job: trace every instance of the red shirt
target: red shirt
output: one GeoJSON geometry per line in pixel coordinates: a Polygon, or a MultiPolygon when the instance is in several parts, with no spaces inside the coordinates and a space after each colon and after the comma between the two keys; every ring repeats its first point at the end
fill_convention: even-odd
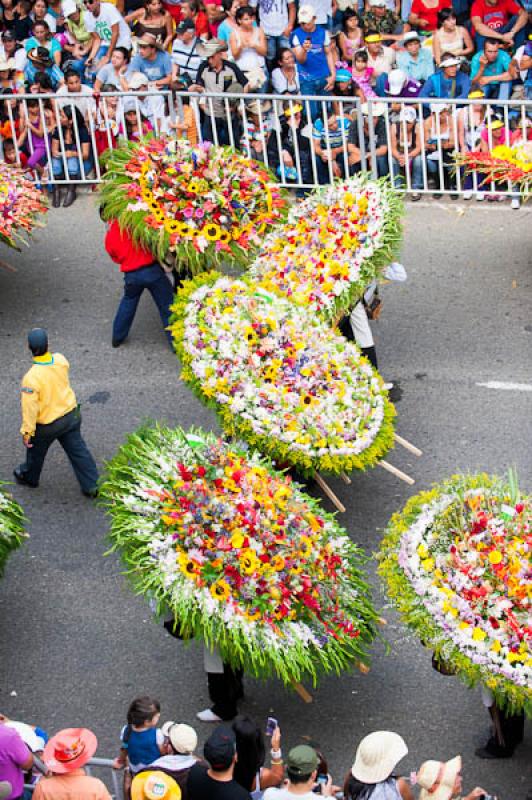
{"type": "Polygon", "coordinates": [[[435,8],[429,8],[424,4],[423,0],[413,0],[411,8],[411,13],[422,19],[426,20],[428,24],[422,27],[424,31],[435,31],[437,28],[437,20],[439,11],[444,8],[451,8],[452,4],[451,0],[440,0],[435,8]]]}
{"type": "Polygon", "coordinates": [[[494,5],[490,5],[483,0],[475,0],[472,5],[471,10],[471,18],[479,17],[482,22],[494,31],[496,31],[507,23],[512,16],[518,14],[522,7],[513,0],[500,0],[494,5]]]}
{"type": "Polygon", "coordinates": [[[199,11],[196,17],[195,24],[195,30],[196,36],[200,38],[209,36],[209,25],[207,17],[205,12],[199,11]]]}
{"type": "Polygon", "coordinates": [[[155,260],[152,253],[135,244],[127,231],[121,231],[118,223],[115,219],[111,224],[108,229],[105,239],[105,248],[112,260],[120,266],[120,271],[125,272],[133,271],[142,267],[153,264],[155,260]]]}

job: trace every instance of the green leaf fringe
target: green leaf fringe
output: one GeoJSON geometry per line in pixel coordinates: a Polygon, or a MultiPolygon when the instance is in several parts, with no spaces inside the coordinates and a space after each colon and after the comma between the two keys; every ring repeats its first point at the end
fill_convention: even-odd
{"type": "Polygon", "coordinates": [[[8,484],[0,482],[0,578],[4,573],[5,567],[9,554],[19,547],[28,535],[24,530],[24,524],[25,520],[24,513],[20,505],[7,493],[2,488],[8,484]]]}

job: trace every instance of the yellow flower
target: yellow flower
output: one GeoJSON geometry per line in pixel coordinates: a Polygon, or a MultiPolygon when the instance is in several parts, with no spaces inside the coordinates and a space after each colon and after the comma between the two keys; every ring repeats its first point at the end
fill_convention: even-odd
{"type": "Polygon", "coordinates": [[[210,590],[211,595],[216,599],[220,601],[224,601],[231,595],[231,591],[230,587],[225,580],[220,580],[215,583],[211,585],[210,590]]]}
{"type": "Polygon", "coordinates": [[[306,536],[301,536],[299,540],[299,551],[304,558],[308,558],[312,550],[312,542],[310,538],[306,536]]]}
{"type": "Polygon", "coordinates": [[[175,220],[166,220],[165,223],[165,230],[170,234],[179,232],[181,223],[179,221],[175,220]]]}
{"type": "Polygon", "coordinates": [[[502,647],[501,643],[499,640],[495,640],[491,646],[491,650],[497,653],[501,652],[502,647]]]}
{"type": "Polygon", "coordinates": [[[490,552],[488,558],[491,564],[496,565],[502,562],[503,557],[502,555],[499,551],[495,550],[490,552]]]}
{"type": "Polygon", "coordinates": [[[422,567],[428,572],[432,571],[434,567],[435,563],[433,558],[427,558],[421,561],[421,563],[422,567]]]}
{"type": "Polygon", "coordinates": [[[217,241],[221,237],[222,230],[218,224],[214,223],[210,223],[202,228],[202,233],[208,241],[217,241]]]}
{"type": "Polygon", "coordinates": [[[247,620],[252,622],[257,620],[261,617],[261,613],[260,610],[256,610],[253,612],[245,612],[245,617],[247,620]]]}
{"type": "Polygon", "coordinates": [[[285,564],[285,559],[279,553],[271,558],[270,564],[275,571],[280,571],[284,568],[285,564]]]}
{"type": "Polygon", "coordinates": [[[483,641],[486,637],[487,636],[486,632],[482,629],[476,626],[473,630],[472,635],[472,639],[475,641],[483,641]]]}
{"type": "Polygon", "coordinates": [[[429,557],[429,551],[425,544],[421,542],[417,548],[417,553],[421,559],[425,559],[429,557]]]}
{"type": "Polygon", "coordinates": [[[221,242],[228,245],[231,240],[231,235],[228,231],[222,230],[218,238],[220,242],[221,242]]]}
{"type": "Polygon", "coordinates": [[[181,553],[179,557],[179,563],[181,572],[186,575],[186,576],[194,581],[199,573],[199,565],[193,560],[185,553],[181,553]]]}
{"type": "Polygon", "coordinates": [[[191,180],[188,185],[187,190],[189,192],[193,193],[197,193],[199,190],[199,183],[195,180],[191,180]]]}
{"type": "Polygon", "coordinates": [[[240,549],[244,541],[245,537],[241,531],[236,531],[231,538],[231,544],[234,549],[240,549]]]}
{"type": "Polygon", "coordinates": [[[257,558],[255,551],[251,548],[247,548],[241,552],[239,556],[241,563],[241,569],[245,574],[250,575],[257,571],[257,570],[260,565],[260,563],[257,558]]]}

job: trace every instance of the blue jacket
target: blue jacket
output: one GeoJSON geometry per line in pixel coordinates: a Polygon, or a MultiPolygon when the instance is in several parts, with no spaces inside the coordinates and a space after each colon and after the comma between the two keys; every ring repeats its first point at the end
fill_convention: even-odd
{"type": "Polygon", "coordinates": [[[419,95],[420,98],[431,98],[429,97],[449,99],[467,98],[470,90],[470,86],[471,82],[469,76],[458,70],[455,80],[448,79],[444,76],[443,71],[439,70],[429,77],[423,86],[419,95]],[[455,81],[455,90],[452,94],[452,86],[453,80],[455,81]]]}

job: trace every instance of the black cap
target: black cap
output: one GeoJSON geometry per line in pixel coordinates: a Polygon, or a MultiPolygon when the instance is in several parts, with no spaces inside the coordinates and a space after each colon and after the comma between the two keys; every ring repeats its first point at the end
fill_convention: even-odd
{"type": "Polygon", "coordinates": [[[48,350],[48,335],[46,330],[42,328],[33,328],[28,335],[28,346],[34,355],[43,355],[48,350]]]}
{"type": "Polygon", "coordinates": [[[183,33],[187,30],[195,30],[195,24],[193,20],[189,19],[184,19],[177,25],[176,29],[176,33],[179,34],[183,33]]]}
{"type": "Polygon", "coordinates": [[[11,30],[6,30],[1,34],[3,40],[6,40],[17,41],[15,33],[11,30]]]}
{"type": "Polygon", "coordinates": [[[220,771],[228,769],[232,762],[236,752],[236,740],[234,732],[227,726],[218,726],[205,743],[204,748],[204,755],[214,771],[220,771]]]}

